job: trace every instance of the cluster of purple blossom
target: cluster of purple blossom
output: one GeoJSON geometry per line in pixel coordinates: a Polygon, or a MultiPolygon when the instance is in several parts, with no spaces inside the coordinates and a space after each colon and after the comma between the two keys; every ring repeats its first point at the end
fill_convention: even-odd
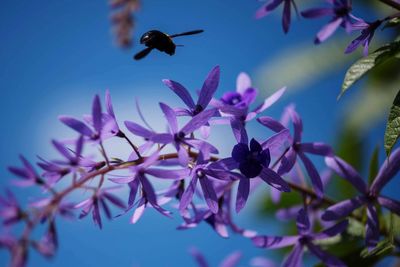
{"type": "MultiPolygon", "coordinates": [[[[327,24],[318,32],[314,41],[315,44],[319,44],[327,40],[339,27],[343,27],[346,31],[348,33],[355,31],[360,32],[360,35],[347,46],[345,53],[350,53],[356,50],[358,47],[363,46],[363,55],[368,55],[369,46],[376,30],[383,23],[395,18],[400,18],[400,13],[398,12],[390,16],[370,22],[368,22],[352,14],[352,0],[326,0],[328,7],[317,8],[313,8],[305,10],[299,13],[305,18],[318,18],[328,16],[331,18],[328,24],[327,24]]],[[[280,5],[283,5],[282,25],[285,33],[289,32],[291,20],[291,10],[293,6],[296,13],[299,14],[295,0],[268,0],[256,13],[256,18],[261,18],[268,15],[280,5]]],[[[396,0],[381,1],[398,9],[400,9],[400,4],[396,0]]]]}
{"type": "Polygon", "coordinates": [[[52,141],[53,146],[60,154],[61,160],[48,160],[40,158],[37,164],[41,170],[41,174],[21,155],[22,166],[8,168],[18,179],[13,182],[19,186],[37,186],[43,189],[47,197],[29,204],[24,210],[10,191],[0,198],[0,216],[6,229],[0,237],[0,247],[8,250],[11,254],[11,267],[21,267],[26,265],[29,249],[33,248],[45,256],[52,256],[57,248],[56,217],[73,217],[74,210],[79,209],[81,218],[91,215],[95,224],[101,228],[103,217],[113,218],[110,205],[122,210],[118,216],[130,213],[132,223],[136,223],[147,208],[153,208],[164,216],[171,216],[166,204],[175,199],[179,203],[178,210],[183,222],[177,229],[190,229],[205,221],[222,237],[228,237],[230,231],[251,239],[255,246],[271,249],[293,246],[293,249],[283,262],[283,266],[300,266],[305,248],[328,266],[346,266],[339,259],[329,254],[315,242],[345,233],[351,213],[362,206],[366,208],[365,245],[373,249],[385,234],[380,226],[376,208],[383,207],[400,216],[400,202],[380,194],[384,186],[396,175],[400,168],[400,148],[394,151],[389,160],[385,161],[372,184],[367,186],[362,177],[347,163],[335,155],[331,147],[323,143],[302,141],[303,123],[293,104],[287,107],[279,121],[261,114],[284,94],[284,87],[251,109],[259,93],[252,85],[249,76],[243,72],[238,76],[236,90],[225,93],[220,99],[214,98],[219,82],[221,69],[217,66],[211,70],[203,84],[196,102],[185,87],[176,81],[162,80],[182,101],[185,107],[173,108],[164,103],[159,104],[168,126],[167,131],[159,132],[152,129],[138,110],[146,127],[131,121],[125,121],[126,129],[135,137],[143,140],[140,145],[134,144],[117,121],[109,92],[106,92],[104,113],[99,96],[94,97],[91,115],[84,116],[83,121],[69,116],[61,116],[59,120],[79,134],[74,142],[52,141]],[[269,184],[275,202],[279,202],[279,194],[297,190],[304,199],[303,205],[280,211],[277,217],[296,220],[298,234],[293,236],[277,236],[261,235],[253,231],[237,226],[232,217],[232,210],[239,212],[244,208],[251,192],[265,184],[269,184]],[[329,177],[318,172],[309,155],[323,156],[329,168],[356,188],[360,193],[358,197],[333,203],[323,193],[329,177]],[[227,157],[217,159],[218,149],[208,141],[213,125],[229,125],[236,141],[227,157]],[[110,139],[125,140],[131,149],[131,155],[125,160],[111,157],[102,144],[110,139]],[[264,139],[250,138],[246,126],[253,119],[266,128],[264,139]],[[102,158],[98,161],[82,152],[86,146],[94,146],[100,149],[102,158]],[[85,190],[88,197],[78,203],[71,203],[68,197],[76,190],[85,190]],[[154,178],[170,181],[170,185],[162,191],[156,191],[152,183],[154,178]],[[39,224],[47,226],[43,237],[37,241],[30,234],[39,224]],[[11,228],[19,224],[25,225],[21,234],[18,238],[11,228]],[[126,200],[122,200],[119,191],[121,187],[129,188],[129,193],[126,200]],[[324,230],[315,232],[316,220],[327,226],[324,230]],[[305,172],[310,180],[311,188],[304,179],[300,163],[304,166],[305,172]],[[126,176],[112,174],[119,170],[127,171],[126,176]],[[68,186],[56,187],[62,179],[68,186]],[[178,118],[185,118],[183,126],[179,125],[178,118]],[[194,195],[200,196],[205,202],[195,200],[194,195]],[[236,200],[231,200],[236,190],[236,200]],[[164,153],[168,149],[172,149],[172,153],[164,153]],[[297,179],[287,179],[292,175],[297,179]],[[113,182],[117,186],[107,186],[113,182]],[[268,131],[274,133],[268,137],[268,131]],[[323,210],[325,204],[330,206],[323,210]]]}

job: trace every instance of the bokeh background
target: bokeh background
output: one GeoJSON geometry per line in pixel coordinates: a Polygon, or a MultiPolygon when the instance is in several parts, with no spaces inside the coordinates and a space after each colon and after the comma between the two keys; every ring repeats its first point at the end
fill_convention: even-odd
{"type": "MultiPolygon", "coordinates": [[[[2,0],[0,12],[0,90],[1,94],[0,171],[0,187],[2,191],[9,186],[11,176],[5,168],[10,165],[17,165],[20,152],[33,161],[37,155],[49,157],[55,154],[49,142],[52,138],[67,138],[75,135],[57,120],[58,114],[78,115],[89,113],[93,94],[103,95],[106,89],[110,89],[119,121],[137,119],[134,102],[138,98],[150,123],[157,128],[164,128],[163,119],[158,111],[158,102],[162,101],[176,106],[182,103],[162,84],[161,79],[168,78],[179,81],[193,92],[200,88],[207,73],[215,65],[221,65],[221,80],[217,96],[228,90],[234,90],[237,73],[244,71],[249,73],[261,95],[259,101],[284,85],[288,85],[288,92],[267,114],[278,118],[285,105],[294,102],[304,121],[304,140],[328,142],[366,174],[367,166],[360,163],[367,162],[376,144],[382,148],[386,114],[396,92],[393,84],[400,78],[390,75],[389,70],[381,69],[388,74],[385,81],[369,77],[369,81],[362,81],[340,100],[336,99],[347,67],[362,54],[358,52],[349,56],[343,54],[346,44],[354,38],[341,32],[321,46],[314,46],[312,42],[315,34],[327,20],[311,21],[294,17],[291,30],[287,35],[283,34],[280,23],[281,11],[261,20],[254,20],[254,13],[261,4],[257,1],[237,1],[215,0],[193,1],[177,0],[171,1],[143,0],[140,11],[136,14],[135,43],[132,49],[120,49],[114,43],[109,19],[110,11],[107,1],[83,1],[61,0],[22,1],[2,0]],[[172,57],[156,51],[140,62],[132,61],[132,55],[141,49],[138,40],[141,34],[150,29],[157,29],[169,33],[176,33],[199,28],[206,30],[200,35],[180,38],[175,41],[185,47],[178,47],[176,55],[172,57]]],[[[239,250],[244,253],[242,265],[246,265],[252,257],[267,255],[278,262],[281,256],[255,248],[249,240],[233,235],[227,240],[219,237],[208,225],[202,224],[193,230],[176,231],[180,218],[166,219],[150,209],[136,225],[129,224],[129,214],[106,224],[103,230],[96,229],[90,219],[71,221],[59,220],[60,248],[54,259],[48,261],[32,252],[30,256],[30,266],[191,266],[195,264],[187,250],[194,246],[202,250],[213,267],[232,251],[239,250]]],[[[262,212],[268,204],[265,190],[250,198],[249,206],[237,217],[238,224],[268,234],[279,234],[282,229],[271,213],[262,212]]],[[[386,11],[369,5],[363,3],[357,14],[371,20],[386,11]]],[[[218,128],[214,131],[216,138],[229,135],[231,139],[224,138],[219,145],[224,145],[223,152],[228,153],[233,141],[230,132],[218,128]]],[[[40,197],[41,193],[35,190],[13,190],[19,198],[31,200],[40,197]]],[[[394,196],[399,185],[399,178],[394,180],[386,193],[394,196]]],[[[0,251],[0,265],[5,266],[8,259],[6,251],[0,251]]],[[[255,136],[263,136],[264,128],[251,126],[255,136]]],[[[383,43],[388,34],[378,32],[377,44],[383,43]]],[[[312,6],[313,1],[306,2],[302,7],[312,6]]]]}

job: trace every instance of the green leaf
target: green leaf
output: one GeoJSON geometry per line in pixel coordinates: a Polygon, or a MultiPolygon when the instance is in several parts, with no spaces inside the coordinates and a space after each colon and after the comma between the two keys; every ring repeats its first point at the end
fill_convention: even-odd
{"type": "Polygon", "coordinates": [[[395,27],[400,25],[400,18],[398,17],[396,17],[391,19],[387,22],[386,22],[382,29],[382,30],[388,28],[395,27]]]}
{"type": "Polygon", "coordinates": [[[364,230],[365,226],[360,222],[354,219],[350,218],[349,219],[349,225],[347,229],[347,231],[350,235],[355,236],[360,236],[360,237],[364,235],[364,230]]]}
{"type": "Polygon", "coordinates": [[[371,185],[378,172],[379,168],[379,146],[375,146],[377,147],[375,148],[370,161],[369,170],[369,176],[368,181],[371,185]]]}
{"type": "Polygon", "coordinates": [[[360,256],[363,258],[371,257],[380,256],[386,255],[393,251],[393,250],[395,247],[392,242],[391,240],[385,239],[381,241],[380,241],[375,248],[370,251],[366,248],[361,251],[360,256]]]}
{"type": "Polygon", "coordinates": [[[339,94],[338,99],[357,81],[362,77],[369,71],[375,67],[396,56],[400,53],[400,42],[394,42],[383,46],[377,50],[371,53],[367,56],[362,58],[357,61],[350,67],[346,73],[342,87],[340,95],[339,94]]]}
{"type": "Polygon", "coordinates": [[[400,90],[397,94],[390,110],[384,138],[384,145],[387,156],[389,157],[391,151],[393,147],[396,143],[400,136],[400,90]]]}

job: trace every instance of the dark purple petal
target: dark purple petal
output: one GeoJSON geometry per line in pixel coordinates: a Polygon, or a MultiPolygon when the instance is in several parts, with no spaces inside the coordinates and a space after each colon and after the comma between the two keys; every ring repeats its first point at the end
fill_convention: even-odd
{"type": "Polygon", "coordinates": [[[167,179],[181,179],[186,178],[189,173],[190,172],[186,169],[178,169],[174,170],[168,169],[157,169],[153,168],[151,169],[147,169],[146,172],[148,174],[158,178],[167,179]]]}
{"type": "Polygon", "coordinates": [[[197,105],[201,106],[204,110],[205,109],[211,100],[218,86],[220,77],[220,69],[218,65],[211,70],[206,79],[204,83],[200,92],[198,102],[197,100],[197,105]]]}
{"type": "Polygon", "coordinates": [[[400,216],[400,202],[396,200],[387,197],[381,196],[380,195],[377,199],[378,203],[382,206],[388,209],[394,213],[395,213],[400,216]]]}
{"type": "Polygon", "coordinates": [[[216,111],[215,109],[210,109],[202,112],[193,117],[181,130],[185,135],[189,134],[200,128],[200,127],[204,125],[209,121],[211,117],[213,117],[216,111]]]}
{"type": "Polygon", "coordinates": [[[183,167],[187,167],[187,166],[189,162],[189,156],[187,151],[184,147],[180,146],[178,150],[178,158],[179,162],[183,167]]]}
{"type": "Polygon", "coordinates": [[[330,146],[323,143],[318,142],[314,142],[312,143],[302,143],[298,145],[299,150],[300,150],[305,153],[309,153],[317,155],[326,156],[333,156],[333,151],[331,147],[330,146]]]}
{"type": "Polygon", "coordinates": [[[294,130],[294,143],[298,143],[302,141],[301,140],[303,128],[302,120],[301,119],[297,112],[293,109],[291,109],[290,108],[289,113],[293,122],[294,130]]]}
{"type": "Polygon", "coordinates": [[[359,46],[363,44],[363,43],[368,37],[368,35],[362,34],[359,36],[350,43],[347,47],[345,51],[346,54],[351,53],[356,50],[359,46]]]}
{"type": "Polygon", "coordinates": [[[305,167],[310,178],[315,192],[319,198],[322,198],[324,194],[324,190],[320,175],[319,174],[312,162],[310,161],[306,155],[302,153],[298,153],[305,167]]]}
{"type": "Polygon", "coordinates": [[[231,170],[238,168],[238,162],[232,158],[226,158],[210,164],[209,167],[210,168],[222,169],[231,170]]]}
{"type": "Polygon", "coordinates": [[[231,125],[234,136],[238,143],[243,143],[247,144],[248,142],[248,138],[247,131],[246,131],[244,123],[240,120],[236,119],[232,119],[231,121],[231,125]]]}
{"type": "Polygon", "coordinates": [[[252,237],[252,241],[255,246],[264,248],[268,248],[272,249],[281,248],[293,245],[298,241],[299,237],[300,236],[285,236],[281,237],[277,236],[257,236],[253,238],[252,237]]]}
{"type": "Polygon", "coordinates": [[[260,178],[273,187],[280,191],[287,192],[291,192],[290,187],[286,182],[286,181],[282,179],[282,177],[272,170],[264,167],[260,174],[260,178]]]}
{"type": "MultiPolygon", "coordinates": [[[[302,205],[297,205],[287,208],[283,208],[278,210],[275,215],[278,219],[284,221],[288,220],[292,220],[296,218],[299,212],[299,211],[302,207],[302,205]]],[[[274,190],[274,192],[279,192],[281,191],[274,190]]]]}
{"type": "Polygon", "coordinates": [[[61,116],[60,115],[59,120],[68,126],[81,134],[85,136],[91,136],[93,135],[93,131],[84,123],[74,118],[67,116],[61,116]]]}
{"type": "Polygon", "coordinates": [[[206,176],[205,177],[199,178],[200,184],[202,188],[203,194],[207,204],[211,211],[211,212],[216,213],[218,212],[218,200],[214,189],[212,184],[206,176]]]}
{"type": "Polygon", "coordinates": [[[347,216],[348,215],[353,211],[358,208],[362,205],[364,204],[364,200],[360,197],[355,197],[357,198],[354,198],[342,201],[334,205],[329,207],[324,213],[322,216],[322,220],[328,221],[337,220],[347,216]]]}
{"type": "Polygon", "coordinates": [[[269,149],[272,151],[278,150],[278,149],[283,147],[287,147],[288,144],[290,140],[290,131],[287,129],[285,129],[275,134],[269,138],[269,139],[262,143],[262,148],[265,149],[269,149]]]}
{"type": "Polygon", "coordinates": [[[181,213],[185,210],[192,200],[194,193],[195,192],[198,179],[199,178],[195,175],[194,175],[189,185],[186,189],[182,195],[179,206],[179,209],[181,213]]]}
{"type": "Polygon", "coordinates": [[[285,260],[282,265],[282,267],[300,267],[302,264],[303,251],[304,249],[302,244],[298,243],[294,246],[294,247],[290,254],[289,254],[285,260]]]}
{"type": "Polygon", "coordinates": [[[298,213],[296,221],[296,224],[298,232],[300,235],[304,235],[308,233],[310,230],[310,221],[307,213],[304,208],[301,208],[298,213]]]}
{"type": "Polygon", "coordinates": [[[233,149],[231,155],[234,160],[239,163],[244,162],[247,160],[247,156],[250,152],[247,144],[241,143],[237,144],[236,144],[233,149]]]}
{"type": "Polygon", "coordinates": [[[185,141],[184,142],[194,148],[204,152],[207,151],[208,153],[212,153],[217,154],[219,150],[209,143],[208,142],[196,139],[185,139],[185,141]]]}
{"type": "Polygon", "coordinates": [[[165,79],[163,80],[162,80],[164,84],[170,88],[187,106],[191,109],[193,109],[195,106],[194,102],[190,94],[184,86],[177,82],[171,80],[165,79]]]}
{"type": "Polygon", "coordinates": [[[326,157],[325,160],[326,165],[340,176],[345,179],[353,185],[358,191],[362,193],[366,193],[367,191],[367,186],[366,184],[356,170],[350,165],[338,157],[326,157]]]}
{"type": "Polygon", "coordinates": [[[380,169],[378,174],[373,183],[371,186],[371,191],[376,192],[374,193],[380,192],[381,189],[399,172],[400,168],[400,148],[398,148],[390,154],[389,158],[387,158],[380,169]]]}
{"type": "Polygon", "coordinates": [[[168,124],[173,134],[178,132],[178,125],[176,116],[174,110],[167,105],[163,103],[159,103],[160,107],[164,114],[168,122],[168,124]]]}
{"type": "Polygon", "coordinates": [[[67,159],[70,161],[74,161],[75,158],[71,155],[69,150],[61,143],[55,140],[52,141],[52,142],[54,146],[60,154],[61,154],[67,159]]]}
{"type": "Polygon", "coordinates": [[[313,238],[316,239],[324,239],[335,236],[345,231],[348,225],[348,221],[346,220],[344,221],[343,221],[334,225],[334,226],[328,228],[319,233],[313,235],[313,238]]]}
{"type": "Polygon", "coordinates": [[[157,205],[157,200],[155,192],[152,185],[151,184],[145,176],[141,175],[138,176],[138,177],[142,186],[143,191],[145,194],[146,199],[153,205],[157,205]]]}
{"type": "Polygon", "coordinates": [[[257,118],[257,121],[268,128],[275,132],[279,132],[286,129],[286,127],[282,125],[279,121],[276,120],[271,117],[266,116],[262,116],[262,117],[257,118]]]}
{"type": "Polygon", "coordinates": [[[199,267],[209,267],[209,266],[206,260],[202,254],[201,253],[201,252],[194,248],[193,248],[189,250],[191,251],[190,252],[199,267]]]}
{"type": "Polygon", "coordinates": [[[301,15],[306,18],[316,18],[324,16],[333,15],[334,13],[333,9],[331,8],[313,8],[301,12],[301,15]]]}
{"type": "Polygon", "coordinates": [[[270,12],[274,10],[277,6],[283,2],[283,0],[270,0],[268,3],[264,4],[261,8],[257,10],[256,15],[255,15],[257,19],[261,18],[268,15],[270,12]]]}
{"type": "Polygon", "coordinates": [[[367,204],[367,214],[366,235],[366,243],[367,247],[372,248],[373,248],[378,244],[380,235],[379,220],[376,209],[373,205],[369,204],[368,206],[367,204]]]}
{"type": "Polygon", "coordinates": [[[141,126],[140,125],[130,121],[124,121],[125,125],[128,130],[135,135],[145,138],[150,138],[154,133],[151,131],[141,126]]]}
{"type": "Polygon", "coordinates": [[[278,169],[278,174],[282,175],[289,172],[292,169],[296,162],[297,156],[297,154],[295,150],[291,147],[290,147],[283,158],[282,157],[281,163],[278,169]]]}
{"type": "Polygon", "coordinates": [[[97,200],[93,201],[93,206],[92,217],[95,224],[99,226],[100,230],[102,227],[102,223],[100,214],[99,205],[97,200]]]}
{"type": "Polygon", "coordinates": [[[249,195],[250,187],[250,180],[246,178],[241,178],[243,179],[240,179],[237,193],[236,202],[236,210],[237,214],[241,209],[243,209],[247,201],[249,195]]]}
{"type": "Polygon", "coordinates": [[[103,194],[104,198],[105,198],[113,204],[118,207],[122,209],[125,209],[126,207],[122,200],[121,200],[117,197],[109,193],[105,192],[103,194]]]}
{"type": "Polygon", "coordinates": [[[318,32],[315,40],[314,43],[318,44],[323,42],[331,36],[343,22],[343,18],[342,17],[338,17],[326,25],[318,32]]]}
{"type": "Polygon", "coordinates": [[[286,33],[289,31],[291,19],[291,1],[293,0],[285,0],[284,3],[283,13],[282,18],[282,23],[284,32],[286,33]]]}
{"type": "Polygon", "coordinates": [[[140,183],[139,179],[134,179],[134,180],[128,183],[130,190],[128,201],[128,206],[132,206],[134,204],[137,193],[139,186],[140,183]]]}
{"type": "Polygon", "coordinates": [[[93,126],[97,133],[101,133],[102,127],[102,113],[100,99],[98,95],[96,95],[93,100],[92,111],[93,126]]]}
{"type": "Polygon", "coordinates": [[[174,139],[173,135],[165,133],[166,134],[153,134],[149,139],[153,142],[163,144],[167,144],[171,143],[174,139]]]}
{"type": "Polygon", "coordinates": [[[308,241],[307,246],[311,253],[315,255],[317,257],[325,264],[328,266],[342,267],[346,267],[346,264],[345,264],[337,258],[329,254],[324,251],[319,247],[308,241]]]}

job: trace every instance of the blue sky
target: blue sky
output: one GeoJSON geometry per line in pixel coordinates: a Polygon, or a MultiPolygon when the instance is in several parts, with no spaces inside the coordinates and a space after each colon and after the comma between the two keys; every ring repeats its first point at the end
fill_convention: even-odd
{"type": "MultiPolygon", "coordinates": [[[[200,87],[206,74],[215,65],[221,65],[221,80],[218,97],[225,91],[234,89],[237,74],[243,70],[253,76],[262,65],[285,49],[296,49],[296,43],[308,43],[312,46],[313,36],[322,24],[295,19],[290,33],[286,35],[282,33],[279,14],[260,20],[254,20],[254,13],[261,3],[254,1],[233,1],[219,0],[187,1],[183,0],[167,1],[145,0],[140,11],[136,16],[137,21],[135,46],[128,50],[121,50],[114,45],[109,19],[110,14],[106,1],[74,1],[68,0],[48,1],[21,1],[3,0],[0,12],[0,34],[2,38],[0,45],[0,79],[2,126],[0,134],[0,189],[9,184],[9,176],[5,167],[17,163],[19,152],[34,160],[37,154],[49,156],[54,154],[49,143],[50,138],[72,137],[72,133],[57,121],[58,114],[82,115],[89,112],[93,95],[97,93],[103,96],[106,89],[111,90],[116,112],[121,121],[135,119],[134,98],[139,98],[143,104],[145,113],[153,123],[159,124],[161,117],[153,112],[161,101],[174,105],[180,103],[161,82],[164,77],[180,81],[193,92],[200,87]],[[174,57],[156,51],[140,62],[132,61],[132,55],[143,48],[136,43],[141,34],[151,29],[158,29],[171,34],[200,28],[206,31],[201,35],[185,37],[175,41],[185,47],[178,47],[174,57]]],[[[102,231],[95,228],[90,220],[71,222],[59,220],[61,246],[55,258],[47,261],[32,253],[31,266],[190,266],[192,261],[187,251],[190,246],[197,246],[214,265],[233,250],[242,250],[245,254],[243,265],[253,256],[264,255],[264,251],[254,248],[248,240],[235,236],[228,240],[221,239],[207,226],[203,224],[196,229],[184,232],[175,231],[180,219],[168,220],[151,211],[136,225],[129,225],[127,216],[107,224],[102,231]]],[[[340,123],[338,114],[343,110],[343,103],[335,101],[345,71],[337,70],[315,84],[308,90],[285,96],[268,114],[277,117],[287,103],[295,102],[304,120],[305,130],[304,140],[334,141],[335,127],[340,123]]],[[[271,222],[255,215],[258,198],[253,197],[249,206],[238,218],[240,223],[267,233],[274,233],[278,230],[271,222]]],[[[30,198],[41,194],[33,190],[17,191],[20,198],[30,198]]],[[[0,264],[4,265],[6,258],[4,252],[0,252],[0,264]]],[[[271,90],[278,88],[259,88],[271,90]]]]}

